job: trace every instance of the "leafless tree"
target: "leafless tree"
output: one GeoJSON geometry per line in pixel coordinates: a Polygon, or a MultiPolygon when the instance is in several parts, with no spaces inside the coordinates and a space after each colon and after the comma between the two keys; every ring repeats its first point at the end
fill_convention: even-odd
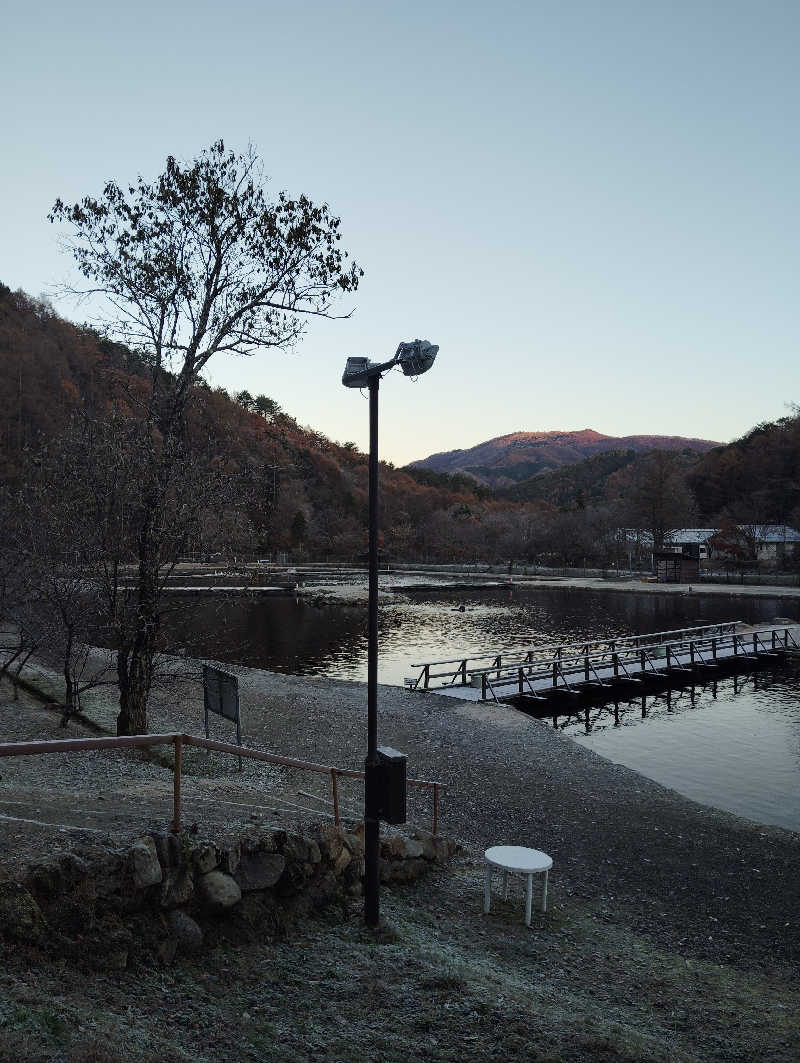
{"type": "Polygon", "coordinates": [[[268,200],[259,158],[252,148],[240,155],[228,152],[220,140],[187,165],[169,156],[165,171],[151,184],[140,177],[126,188],[108,181],[100,198],[87,197],[70,207],[58,199],[49,218],[70,227],[69,247],[86,282],[80,293],[105,299],[103,319],[109,332],[147,355],[151,371],[148,388],[136,397],[144,429],[138,451],[140,488],[128,521],[135,527],[135,608],[124,638],[120,633],[117,650],[120,703],[118,734],[141,733],[147,726],[147,701],[152,681],[164,566],[170,563],[171,518],[182,495],[181,481],[187,470],[186,415],[201,372],[213,356],[223,353],[249,354],[263,347],[285,348],[299,340],[309,316],[331,317],[335,295],[356,290],[362,272],[340,247],[339,221],[326,206],[282,192],[268,200]]]}

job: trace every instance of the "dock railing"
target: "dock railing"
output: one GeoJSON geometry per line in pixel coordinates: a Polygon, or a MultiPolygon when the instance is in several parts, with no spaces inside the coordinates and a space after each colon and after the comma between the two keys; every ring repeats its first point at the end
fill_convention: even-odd
{"type": "MultiPolygon", "coordinates": [[[[171,829],[175,834],[181,832],[181,799],[182,753],[185,746],[193,746],[237,756],[326,775],[330,777],[334,823],[341,827],[338,782],[341,778],[364,779],[364,772],[299,760],[247,747],[180,733],[112,737],[0,743],[0,757],[43,755],[54,753],[76,753],[88,750],[112,750],[146,748],[162,745],[172,745],[174,749],[173,776],[173,809],[171,829]]],[[[437,781],[409,778],[407,786],[432,791],[432,834],[438,835],[439,806],[440,794],[448,788],[437,781]]]]}
{"type": "Polygon", "coordinates": [[[550,658],[509,662],[498,667],[496,659],[488,668],[470,670],[472,685],[480,687],[482,700],[498,700],[513,693],[538,698],[555,691],[574,692],[573,687],[608,686],[625,682],[638,683],[644,679],[703,668],[712,669],[726,661],[734,661],[738,658],[772,657],[798,646],[788,626],[764,631],[716,634],[648,644],[617,646],[592,653],[585,644],[581,652],[568,655],[561,652],[550,658]]]}
{"type": "Polygon", "coordinates": [[[622,636],[572,643],[553,642],[530,648],[511,648],[502,652],[490,651],[460,658],[411,664],[411,668],[420,669],[419,675],[406,683],[412,689],[430,689],[433,680],[444,680],[439,685],[443,686],[470,685],[474,676],[493,671],[498,679],[506,668],[516,668],[544,660],[579,655],[592,657],[603,652],[610,654],[632,648],[659,646],[669,642],[720,635],[733,634],[742,623],[740,620],[631,636],[622,636]]]}

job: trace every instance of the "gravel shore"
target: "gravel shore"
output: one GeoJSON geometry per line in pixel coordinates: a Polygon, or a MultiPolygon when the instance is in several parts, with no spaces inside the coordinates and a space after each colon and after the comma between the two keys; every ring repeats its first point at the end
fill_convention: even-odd
{"type": "MultiPolygon", "coordinates": [[[[636,927],[664,947],[683,948],[702,958],[795,973],[800,952],[800,834],[757,824],[698,804],[584,748],[508,706],[467,703],[433,694],[379,687],[379,741],[408,753],[408,776],[439,781],[448,787],[441,801],[440,830],[477,852],[493,844],[520,844],[542,849],[554,857],[553,889],[604,902],[608,919],[636,927]]],[[[245,744],[287,756],[349,769],[362,767],[366,729],[366,692],[364,684],[320,678],[298,677],[227,665],[239,678],[245,744]]],[[[135,753],[13,758],[1,763],[0,799],[21,801],[24,819],[52,793],[70,792],[79,824],[90,824],[99,835],[108,827],[135,832],[155,817],[163,823],[170,818],[171,771],[135,753]],[[79,796],[105,798],[93,819],[84,817],[79,796]]],[[[281,822],[317,819],[330,795],[328,778],[247,761],[240,775],[233,759],[187,750],[183,818],[213,830],[276,815],[273,807],[295,804],[280,814],[281,822]]],[[[150,713],[150,731],[203,733],[202,694],[197,661],[175,661],[172,679],[154,693],[150,713]]],[[[65,734],[51,714],[30,704],[24,712],[7,698],[0,705],[6,739],[75,735],[86,730],[73,723],[65,734]]],[[[116,705],[111,689],[85,697],[87,715],[111,733],[116,705]]],[[[421,826],[430,826],[430,794],[410,789],[410,817],[421,826]]],[[[361,804],[360,783],[342,783],[342,806],[356,816],[361,804]]],[[[225,741],[235,741],[231,724],[215,719],[211,734],[225,741]]],[[[29,825],[26,842],[32,853],[50,837],[29,825]]],[[[9,821],[0,821],[0,843],[9,853],[9,834],[9,821]]],[[[61,802],[61,822],[69,826],[69,803],[61,802]]]]}
{"type": "MultiPolygon", "coordinates": [[[[503,936],[498,948],[511,978],[546,961],[553,981],[587,1016],[638,994],[641,1014],[657,1016],[661,996],[680,997],[681,1021],[674,1052],[608,1053],[523,1055],[519,1058],[792,1060],[798,1057],[796,1011],[800,996],[800,834],[759,825],[697,804],[621,766],[615,765],[508,706],[467,703],[429,693],[379,687],[379,741],[409,754],[409,775],[445,783],[439,830],[466,847],[452,868],[415,891],[386,891],[386,912],[410,934],[425,912],[443,912],[451,927],[432,922],[443,951],[476,943],[487,948],[486,931],[503,936]],[[527,933],[521,922],[522,898],[517,894],[486,918],[481,915],[482,850],[491,844],[529,845],[551,853],[550,912],[527,933]]],[[[133,754],[27,757],[0,761],[0,862],[7,868],[53,849],[116,843],[170,819],[171,773],[165,764],[133,754]]],[[[366,688],[360,683],[274,674],[238,666],[224,666],[239,675],[245,745],[348,769],[362,766],[366,730],[366,688]]],[[[318,819],[328,796],[328,779],[248,762],[240,775],[233,760],[191,752],[186,761],[184,818],[204,834],[263,821],[300,825],[318,819]]],[[[175,661],[172,680],[153,694],[150,730],[202,733],[202,696],[197,661],[175,661]]],[[[65,733],[52,713],[25,697],[16,703],[7,695],[0,702],[0,717],[5,740],[89,733],[87,726],[72,722],[65,733]]],[[[87,717],[110,729],[116,707],[111,689],[85,697],[87,717]]],[[[430,798],[410,791],[410,818],[423,827],[430,824],[430,798]]],[[[342,804],[357,814],[361,799],[359,784],[343,785],[342,804]]],[[[541,1033],[549,1038],[564,1019],[553,993],[545,985],[554,1024],[541,1033]]],[[[214,736],[231,742],[232,726],[217,720],[214,736]]],[[[464,967],[461,996],[479,992],[464,967]]],[[[406,1058],[464,1058],[454,1054],[421,1053],[406,1058]]],[[[323,1053],[273,1058],[351,1058],[323,1053]]],[[[515,1058],[499,1051],[473,1058],[515,1058]]]]}

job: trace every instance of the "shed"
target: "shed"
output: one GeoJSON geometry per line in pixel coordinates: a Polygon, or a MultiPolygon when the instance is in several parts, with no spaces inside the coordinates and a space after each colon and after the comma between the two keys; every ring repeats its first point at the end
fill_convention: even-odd
{"type": "Polygon", "coordinates": [[[699,579],[699,559],[687,556],[677,550],[671,551],[654,551],[653,556],[654,566],[658,582],[671,583],[686,583],[690,581],[699,579]]]}

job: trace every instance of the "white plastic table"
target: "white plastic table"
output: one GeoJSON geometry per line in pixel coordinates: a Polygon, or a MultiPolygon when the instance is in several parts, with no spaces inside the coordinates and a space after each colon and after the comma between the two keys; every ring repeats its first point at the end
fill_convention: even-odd
{"type": "Polygon", "coordinates": [[[532,909],[532,880],[534,874],[544,873],[544,880],[541,910],[546,911],[547,900],[548,874],[553,862],[550,856],[538,850],[519,846],[494,846],[485,851],[485,859],[487,863],[484,894],[484,914],[490,911],[491,889],[491,879],[493,868],[497,867],[503,871],[503,897],[507,896],[509,873],[527,876],[526,889],[525,925],[530,925],[532,909]]]}

